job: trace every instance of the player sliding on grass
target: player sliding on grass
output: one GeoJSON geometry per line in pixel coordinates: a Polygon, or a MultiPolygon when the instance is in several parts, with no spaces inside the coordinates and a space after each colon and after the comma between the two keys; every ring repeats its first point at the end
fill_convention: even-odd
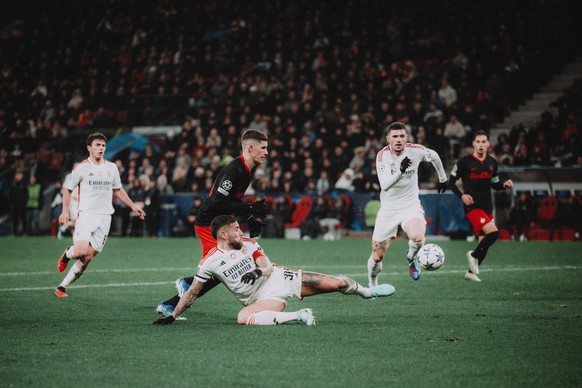
{"type": "Polygon", "coordinates": [[[437,171],[439,181],[438,188],[438,193],[443,193],[447,187],[447,176],[438,153],[421,145],[408,143],[408,134],[405,124],[395,121],[386,128],[386,140],[388,145],[379,152],[376,158],[376,169],[381,188],[380,200],[381,206],[377,214],[372,240],[372,253],[368,260],[368,274],[369,286],[377,285],[377,279],[382,269],[382,260],[392,240],[397,234],[400,225],[409,238],[407,256],[410,277],[414,280],[419,280],[421,273],[415,256],[425,241],[426,221],[419,197],[418,176],[418,169],[421,162],[430,162],[437,171]]]}
{"type": "MultiPolygon", "coordinates": [[[[213,184],[208,197],[198,211],[195,222],[195,231],[200,240],[203,258],[217,244],[211,233],[210,226],[215,216],[233,214],[245,221],[249,227],[250,237],[260,236],[263,224],[259,219],[266,217],[267,209],[263,199],[250,204],[242,203],[242,197],[249,186],[256,170],[265,160],[268,155],[268,137],[261,131],[250,129],[243,133],[241,139],[242,155],[233,160],[221,169],[213,184]]],[[[178,289],[178,294],[166,300],[159,303],[156,309],[158,313],[168,317],[173,312],[179,301],[181,296],[189,287],[194,279],[193,277],[182,277],[175,282],[178,289]]],[[[204,289],[200,292],[199,297],[221,283],[216,279],[210,279],[204,284],[204,289]]]]}
{"type": "Polygon", "coordinates": [[[146,212],[136,206],[122,187],[119,171],[115,164],[104,159],[107,139],[103,134],[96,132],[88,136],[86,144],[90,156],[74,168],[71,175],[71,179],[65,182],[63,194],[63,209],[59,219],[60,225],[66,225],[69,221],[69,207],[73,191],[78,187],[79,191],[78,214],[73,235],[74,246],[65,248],[58,261],[58,272],[64,272],[68,265],[70,259],[78,259],[72,267],[59,286],[55,289],[55,294],[59,297],[67,297],[66,287],[82,275],[93,258],[103,249],[109,232],[111,221],[111,216],[114,212],[112,198],[113,194],[140,216],[143,221],[146,212]]]}
{"type": "Polygon", "coordinates": [[[479,239],[479,243],[474,251],[468,251],[466,255],[469,263],[469,269],[465,275],[466,279],[477,282],[482,281],[478,276],[480,266],[484,260],[489,248],[494,244],[498,237],[499,232],[493,218],[493,206],[491,198],[491,189],[502,190],[513,187],[513,182],[509,179],[501,183],[497,170],[497,163],[494,157],[487,154],[490,145],[488,133],[484,131],[477,131],[474,136],[472,144],[474,148],[474,152],[458,160],[451,172],[449,183],[452,190],[463,202],[466,215],[479,239]],[[460,191],[456,184],[459,179],[462,181],[464,192],[460,191]]]}
{"type": "Polygon", "coordinates": [[[301,298],[324,293],[337,292],[350,295],[358,295],[367,299],[392,295],[396,291],[392,285],[385,284],[370,288],[363,287],[351,278],[343,276],[338,277],[316,273],[289,269],[273,265],[256,241],[244,237],[237,221],[233,216],[218,216],[212,221],[211,228],[212,235],[217,241],[217,245],[202,259],[192,284],[180,300],[172,315],[157,320],[153,324],[171,324],[188,308],[192,305],[208,280],[218,278],[245,307],[238,314],[237,323],[243,325],[274,325],[292,321],[297,321],[306,325],[315,325],[315,319],[311,309],[307,308],[292,312],[283,312],[289,297],[301,298]]]}

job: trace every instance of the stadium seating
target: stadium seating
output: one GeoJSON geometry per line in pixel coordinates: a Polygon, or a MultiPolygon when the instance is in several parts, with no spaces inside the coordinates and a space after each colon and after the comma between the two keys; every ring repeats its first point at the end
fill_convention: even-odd
{"type": "Polygon", "coordinates": [[[284,224],[285,232],[285,238],[292,239],[299,239],[300,237],[299,227],[301,223],[309,214],[313,205],[313,199],[309,196],[306,195],[301,197],[297,203],[295,204],[295,208],[292,214],[291,221],[284,224]]]}

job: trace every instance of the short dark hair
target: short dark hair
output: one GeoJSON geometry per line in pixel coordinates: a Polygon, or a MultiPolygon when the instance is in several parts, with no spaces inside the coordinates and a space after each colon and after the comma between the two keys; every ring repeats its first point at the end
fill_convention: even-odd
{"type": "Polygon", "coordinates": [[[254,129],[248,129],[248,130],[244,132],[241,138],[241,143],[245,141],[250,139],[260,141],[268,141],[268,138],[264,132],[254,129]]]}
{"type": "Polygon", "coordinates": [[[105,141],[106,144],[107,142],[107,137],[103,134],[99,132],[94,132],[87,137],[87,146],[91,146],[94,140],[101,140],[105,141]]]}
{"type": "Polygon", "coordinates": [[[401,122],[394,122],[389,125],[386,128],[384,132],[386,132],[383,134],[387,135],[393,130],[405,130],[408,134],[408,131],[405,125],[401,122]]]}
{"type": "Polygon", "coordinates": [[[487,131],[481,130],[477,130],[479,131],[476,131],[473,137],[473,140],[475,140],[477,136],[486,136],[487,140],[489,140],[489,133],[487,131]]]}
{"type": "Polygon", "coordinates": [[[211,233],[214,239],[217,240],[218,232],[221,228],[232,223],[237,222],[237,220],[234,216],[230,215],[219,215],[213,219],[210,226],[211,230],[211,233]]]}

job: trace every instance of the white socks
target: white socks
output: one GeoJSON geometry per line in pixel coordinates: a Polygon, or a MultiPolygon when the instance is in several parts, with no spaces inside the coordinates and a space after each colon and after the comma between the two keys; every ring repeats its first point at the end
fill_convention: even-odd
{"type": "Polygon", "coordinates": [[[415,256],[419,250],[424,244],[425,243],[425,239],[424,238],[420,244],[418,244],[418,245],[411,240],[408,241],[409,248],[407,254],[407,258],[410,260],[412,260],[415,256]]]}
{"type": "Polygon", "coordinates": [[[371,255],[370,257],[367,264],[368,270],[368,274],[369,286],[373,286],[377,285],[377,278],[379,274],[382,270],[382,262],[380,262],[376,263],[373,259],[371,255]]]}
{"type": "Polygon", "coordinates": [[[358,295],[363,298],[367,299],[372,297],[370,289],[366,287],[364,287],[358,283],[354,279],[344,276],[338,276],[339,279],[343,280],[347,285],[340,290],[341,293],[347,295],[358,295]]]}
{"type": "MultiPolygon", "coordinates": [[[[83,273],[85,269],[85,267],[80,261],[76,261],[72,266],[67,274],[59,286],[59,287],[63,287],[65,288],[78,279],[83,273]]],[[[71,248],[67,253],[72,250],[71,248]]]]}
{"type": "Polygon", "coordinates": [[[282,312],[270,311],[266,310],[252,314],[246,323],[246,325],[275,325],[280,324],[291,321],[298,320],[301,312],[301,310],[293,312],[282,312]]]}
{"type": "Polygon", "coordinates": [[[72,259],[75,257],[74,254],[74,246],[71,246],[66,252],[66,254],[65,254],[67,258],[72,259]]]}

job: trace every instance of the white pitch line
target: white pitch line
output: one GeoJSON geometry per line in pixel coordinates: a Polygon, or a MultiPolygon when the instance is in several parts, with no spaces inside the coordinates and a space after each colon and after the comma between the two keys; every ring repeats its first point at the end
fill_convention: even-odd
{"type": "MultiPolygon", "coordinates": [[[[524,267],[509,267],[480,269],[482,272],[539,271],[562,270],[566,269],[575,270],[582,269],[582,266],[574,266],[569,265],[565,266],[550,266],[523,268],[524,267]]],[[[99,288],[120,287],[148,286],[169,285],[175,282],[146,282],[124,283],[95,284],[83,285],[73,285],[67,289],[99,288]]],[[[24,288],[1,288],[0,292],[36,291],[54,290],[54,287],[28,287],[24,288]]],[[[468,269],[459,267],[459,269],[451,269],[431,272],[427,272],[431,274],[439,274],[443,275],[464,273],[468,269]]],[[[383,275],[395,276],[404,275],[408,276],[408,272],[400,271],[402,272],[382,272],[383,275]]],[[[354,277],[366,277],[368,273],[347,273],[342,275],[354,277]]],[[[102,270],[102,272],[123,272],[123,270],[102,270]]],[[[349,268],[361,267],[359,266],[342,266],[349,268]]],[[[158,269],[147,269],[149,271],[160,270],[158,269]]]]}
{"type": "MultiPolygon", "coordinates": [[[[140,268],[118,269],[91,269],[91,273],[124,273],[147,272],[168,272],[179,271],[193,273],[196,271],[196,267],[182,268],[140,268]]],[[[0,272],[0,276],[38,276],[55,274],[55,271],[39,271],[35,272],[6,272],[4,273],[0,272]]]]}
{"type": "MultiPolygon", "coordinates": [[[[148,286],[157,285],[169,285],[175,282],[139,282],[137,283],[118,283],[104,284],[82,285],[77,285],[68,287],[67,289],[97,288],[118,287],[148,286]]],[[[0,289],[0,292],[23,291],[35,291],[54,290],[56,287],[30,287],[26,288],[14,288],[0,289]]]]}

